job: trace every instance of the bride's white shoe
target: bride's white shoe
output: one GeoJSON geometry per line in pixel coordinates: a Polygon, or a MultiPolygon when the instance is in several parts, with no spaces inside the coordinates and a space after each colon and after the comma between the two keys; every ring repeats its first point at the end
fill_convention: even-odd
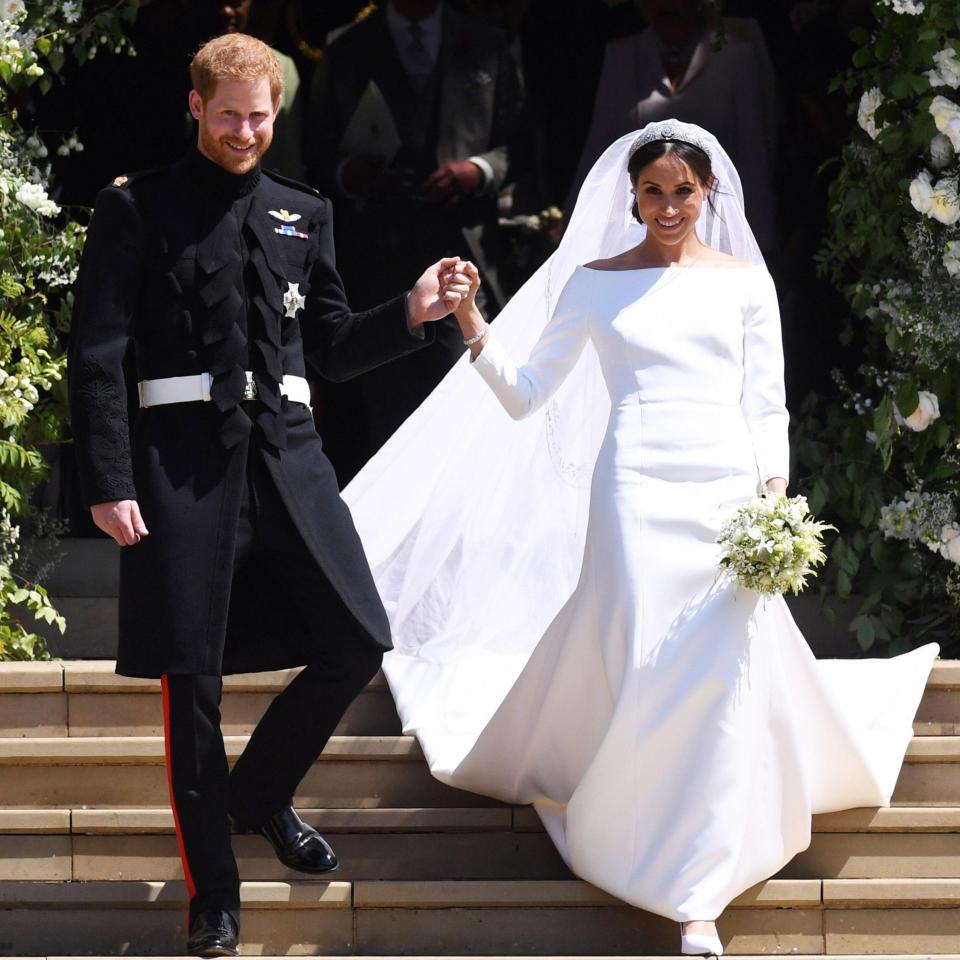
{"type": "Polygon", "coordinates": [[[723,946],[717,934],[685,933],[684,924],[681,923],[681,954],[697,956],[712,956],[721,957],[723,953],[723,946]]]}

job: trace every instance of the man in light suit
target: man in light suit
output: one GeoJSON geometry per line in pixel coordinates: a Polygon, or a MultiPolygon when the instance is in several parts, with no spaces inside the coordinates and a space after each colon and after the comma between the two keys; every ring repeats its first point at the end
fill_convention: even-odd
{"type": "MultiPolygon", "coordinates": [[[[497,195],[516,156],[516,141],[521,129],[522,86],[517,66],[503,33],[439,0],[391,0],[346,31],[327,48],[314,80],[304,137],[310,179],[337,200],[337,242],[342,255],[344,285],[359,306],[380,302],[380,290],[394,290],[396,277],[409,275],[408,265],[447,251],[467,249],[484,272],[489,307],[496,311],[502,300],[496,275],[497,245],[497,195]],[[391,156],[347,155],[342,148],[344,134],[373,83],[399,135],[391,156]],[[362,263],[377,263],[376,272],[359,268],[362,263]]],[[[360,378],[356,396],[324,389],[322,432],[342,482],[347,480],[429,393],[463,351],[462,336],[452,320],[438,328],[436,343],[394,366],[360,378]],[[358,415],[366,421],[367,437],[358,430],[358,415]]]]}

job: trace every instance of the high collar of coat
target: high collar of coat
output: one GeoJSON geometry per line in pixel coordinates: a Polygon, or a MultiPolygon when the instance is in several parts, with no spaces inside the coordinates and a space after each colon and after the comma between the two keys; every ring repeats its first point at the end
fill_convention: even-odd
{"type": "Polygon", "coordinates": [[[188,152],[186,159],[188,168],[201,193],[210,194],[227,199],[238,199],[249,195],[259,184],[261,177],[261,168],[259,163],[250,170],[241,174],[233,174],[205,156],[195,147],[188,152]]]}

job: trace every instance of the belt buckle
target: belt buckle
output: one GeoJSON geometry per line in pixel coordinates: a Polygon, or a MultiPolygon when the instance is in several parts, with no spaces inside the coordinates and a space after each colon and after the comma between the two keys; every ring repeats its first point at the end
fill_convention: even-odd
{"type": "Polygon", "coordinates": [[[258,393],[258,389],[254,377],[253,373],[249,371],[245,371],[245,384],[243,396],[243,401],[256,399],[258,393]]]}

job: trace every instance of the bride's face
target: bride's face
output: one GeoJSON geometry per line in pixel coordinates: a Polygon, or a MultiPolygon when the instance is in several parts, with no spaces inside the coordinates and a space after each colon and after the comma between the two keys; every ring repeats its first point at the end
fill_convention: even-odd
{"type": "Polygon", "coordinates": [[[683,242],[694,229],[707,195],[706,189],[690,166],[674,155],[666,154],[641,169],[634,184],[640,215],[650,235],[661,243],[671,245],[683,242]]]}

